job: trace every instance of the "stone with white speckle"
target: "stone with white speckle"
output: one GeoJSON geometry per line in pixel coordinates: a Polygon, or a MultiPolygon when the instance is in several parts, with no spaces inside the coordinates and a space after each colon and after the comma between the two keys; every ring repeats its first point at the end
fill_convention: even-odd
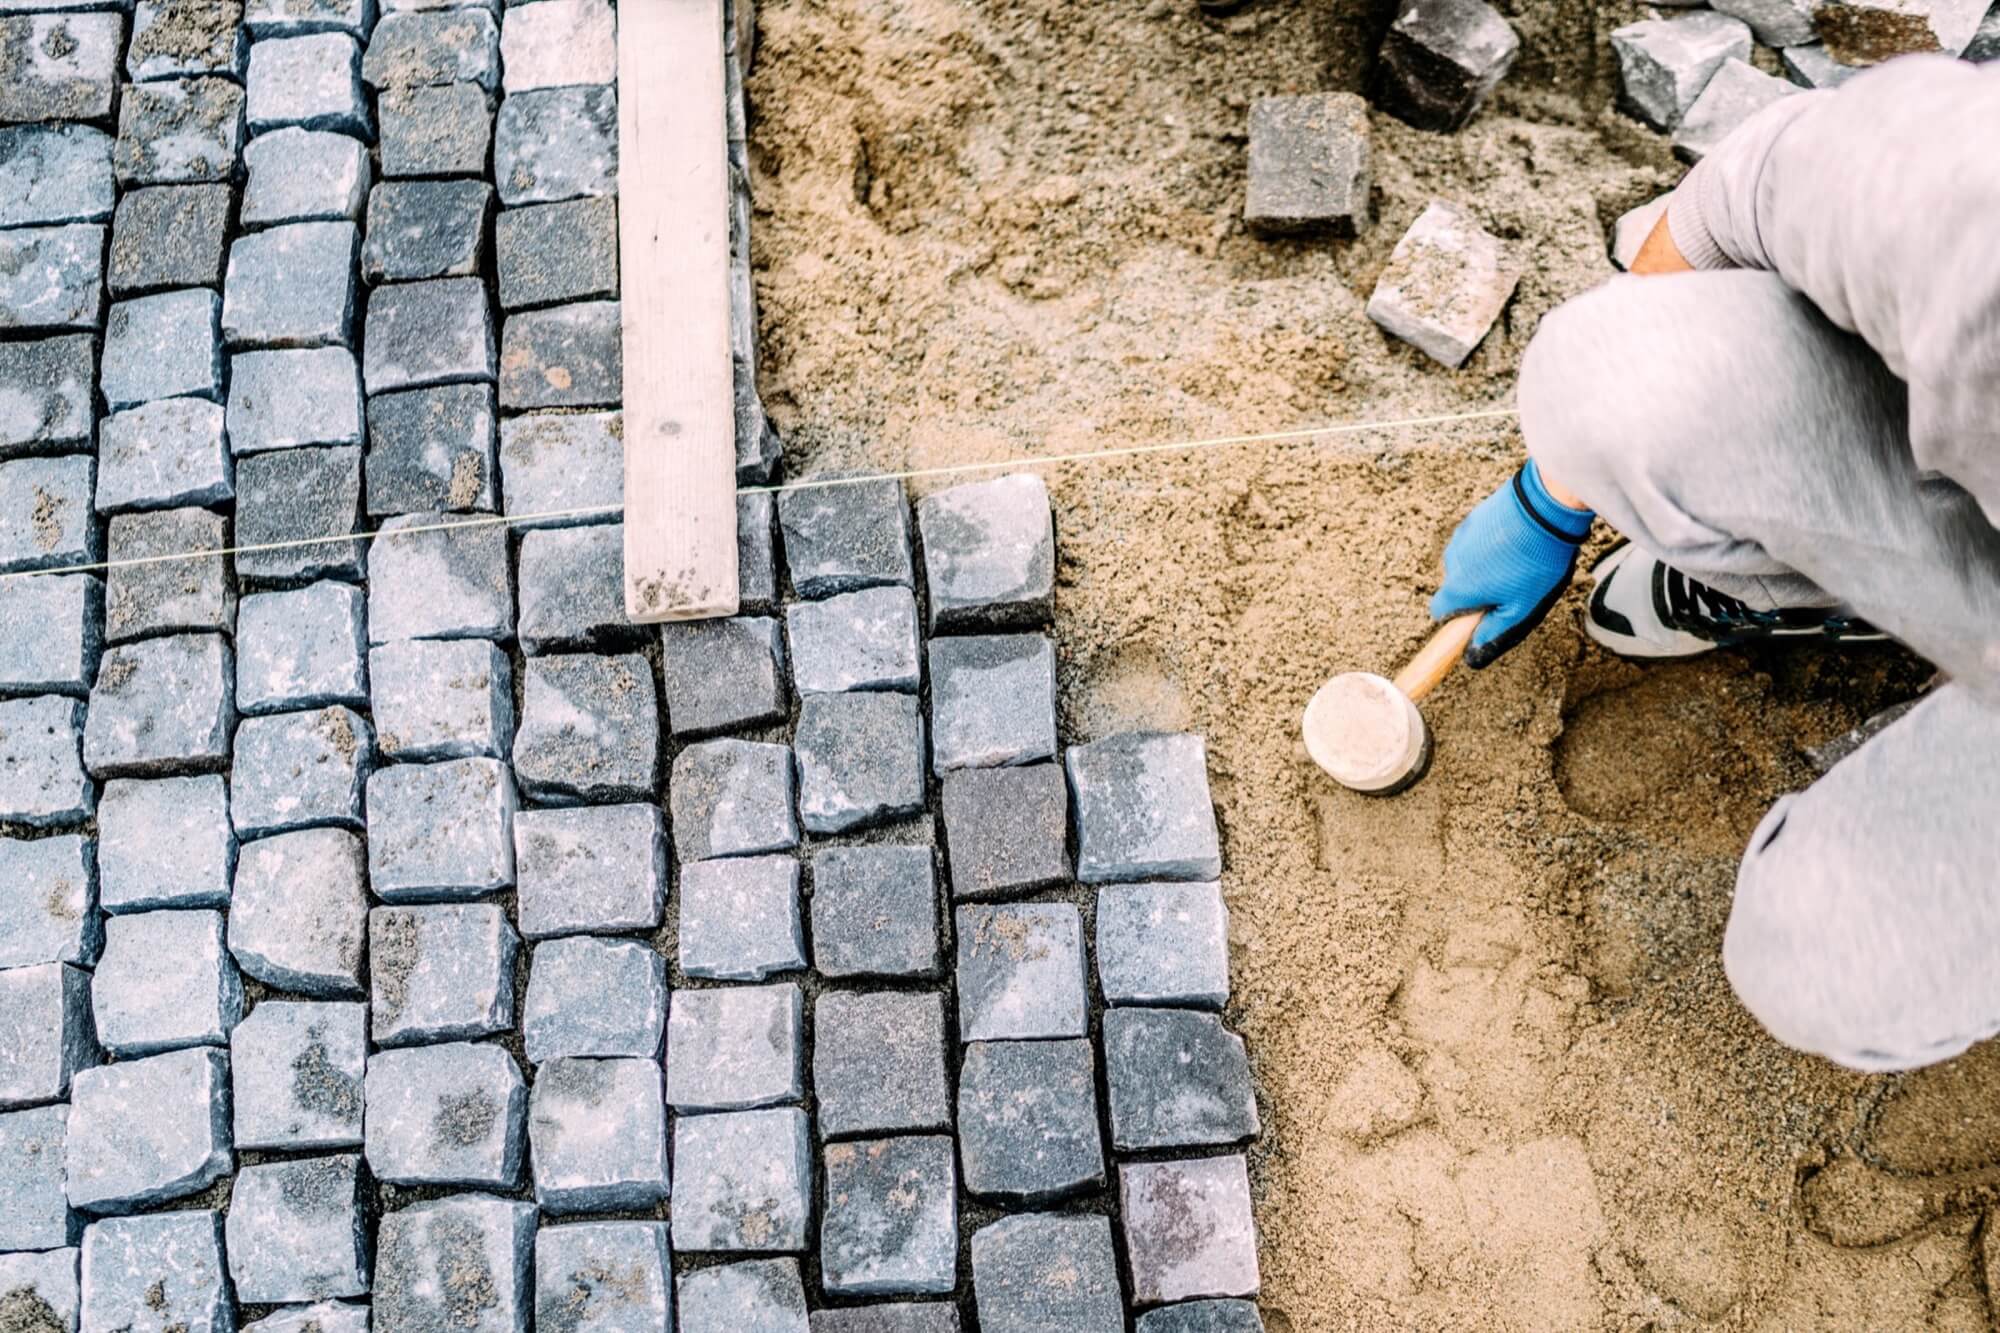
{"type": "Polygon", "coordinates": [[[566,654],[529,658],[526,665],[522,717],[511,754],[517,779],[527,795],[549,803],[638,801],[653,797],[661,776],[660,722],[655,684],[645,657],[566,654]]]}
{"type": "Polygon", "coordinates": [[[227,764],[233,723],[233,660],[226,640],[219,635],[203,634],[151,639],[107,649],[101,660],[84,724],[83,762],[94,777],[161,776],[188,771],[217,771],[227,764]]]}
{"type": "Polygon", "coordinates": [[[373,1307],[376,1326],[385,1330],[451,1328],[461,1333],[528,1333],[532,1298],[531,1272],[537,1213],[532,1203],[475,1195],[460,1195],[415,1205],[384,1217],[379,1229],[373,1307]],[[435,1277],[442,1266],[451,1268],[458,1285],[439,1283],[435,1277]],[[483,1293],[474,1308],[458,1294],[468,1290],[483,1293]]]}
{"type": "Polygon", "coordinates": [[[812,930],[813,966],[826,977],[903,976],[935,976],[940,968],[940,934],[932,850],[926,846],[820,847],[813,857],[812,930]]]}
{"type": "Polygon", "coordinates": [[[514,93],[504,100],[494,128],[493,172],[501,202],[510,206],[613,194],[616,190],[618,158],[616,90],[608,86],[581,86],[514,93]]]}
{"type": "Polygon", "coordinates": [[[236,456],[276,449],[362,444],[363,417],[361,383],[353,353],[343,346],[243,352],[232,356],[226,421],[231,452],[236,456]]]}
{"type": "Polygon", "coordinates": [[[205,399],[184,397],[153,402],[107,416],[103,424],[94,506],[101,515],[128,510],[173,508],[188,505],[212,506],[233,499],[234,489],[223,406],[205,399]]]}
{"type": "Polygon", "coordinates": [[[668,1223],[656,1221],[597,1221],[542,1227],[536,1236],[535,1265],[538,1326],[554,1333],[658,1333],[673,1326],[673,1275],[668,1223]]]}
{"type": "Polygon", "coordinates": [[[221,333],[228,347],[305,348],[352,344],[354,329],[358,230],[351,221],[300,221],[238,236],[231,244],[221,315],[221,333]]]}
{"type": "Polygon", "coordinates": [[[722,980],[761,980],[776,973],[806,968],[798,862],[790,856],[726,857],[682,866],[678,938],[682,971],[691,976],[722,980]]]}
{"type": "Polygon", "coordinates": [[[223,557],[185,558],[195,552],[223,550],[228,544],[228,527],[224,517],[199,507],[115,515],[108,523],[107,557],[115,566],[106,572],[104,630],[107,643],[166,634],[230,631],[235,618],[236,594],[223,557]]]}
{"type": "Polygon", "coordinates": [[[195,288],[124,300],[114,304],[108,317],[99,386],[113,411],[152,401],[182,396],[219,399],[223,380],[218,324],[221,302],[213,291],[195,288]]]}
{"type": "Polygon", "coordinates": [[[373,735],[367,719],[337,704],[324,709],[246,718],[237,727],[231,778],[231,818],[240,839],[317,827],[363,828],[363,789],[374,759],[373,735]]]}
{"type": "MultiPolygon", "coordinates": [[[[813,1177],[806,1112],[794,1107],[675,1117],[673,1159],[677,1167],[672,1222],[674,1248],[681,1253],[730,1252],[780,1253],[804,1251],[812,1229],[813,1177]]],[[[689,1333],[687,1283],[683,1283],[683,1333],[689,1333]]],[[[744,1325],[710,1324],[716,1333],[744,1325]]],[[[802,1300],[797,1315],[805,1317],[802,1300]]]]}
{"type": "Polygon", "coordinates": [[[820,1242],[823,1283],[830,1293],[861,1295],[950,1293],[956,1286],[958,1241],[957,1176],[953,1141],[947,1136],[925,1134],[830,1145],[823,1150],[828,1197],[820,1242]]]}
{"type": "Polygon", "coordinates": [[[474,81],[490,92],[499,81],[499,32],[491,14],[480,8],[452,9],[419,12],[393,12],[385,15],[375,26],[360,73],[365,81],[378,90],[403,89],[474,81]]]}
{"type": "Polygon", "coordinates": [[[553,408],[613,407],[619,404],[622,392],[621,306],[617,301],[596,301],[512,313],[505,321],[499,358],[499,397],[503,408],[512,411],[553,408]]]}
{"type": "Polygon", "coordinates": [[[102,923],[97,911],[98,883],[95,840],[77,834],[28,840],[0,838],[0,969],[56,962],[88,967],[96,961],[102,942],[102,923]]]}
{"type": "Polygon", "coordinates": [[[387,760],[424,762],[480,756],[502,758],[508,754],[514,735],[512,668],[509,658],[487,639],[463,640],[408,640],[379,645],[367,655],[378,749],[387,760]]]}
{"type": "Polygon", "coordinates": [[[1613,30],[1609,39],[1620,64],[1621,108],[1658,130],[1672,131],[1726,59],[1749,59],[1753,42],[1748,24],[1722,13],[1702,12],[1681,17],[1648,19],[1628,24],[1613,30]]]}
{"type": "Polygon", "coordinates": [[[294,1151],[362,1146],[364,1139],[364,1077],[367,1060],[367,1007],[362,1003],[263,1001],[232,1032],[230,1048],[234,1142],[239,1149],[294,1151]]]}
{"type": "Polygon", "coordinates": [[[964,1042],[989,1040],[1070,1038],[1086,1036],[1087,1025],[1082,926],[1079,910],[1067,903],[959,907],[956,914],[959,1039],[964,1042]]]}
{"type": "MultiPolygon", "coordinates": [[[[0,122],[71,120],[101,120],[110,114],[117,97],[124,22],[117,13],[93,14],[38,13],[0,16],[0,68],[8,69],[9,77],[0,81],[0,122]]],[[[62,8],[42,0],[37,8],[62,8]]]]}
{"type": "Polygon", "coordinates": [[[106,228],[96,224],[67,224],[58,226],[0,231],[0,330],[91,329],[97,324],[102,307],[106,228]]]}
{"type": "Polygon", "coordinates": [[[454,521],[447,515],[417,514],[385,521],[370,553],[369,630],[372,645],[417,638],[479,638],[508,641],[514,633],[514,602],[505,528],[491,522],[454,529],[404,532],[408,529],[432,529],[454,521]]]}
{"type": "Polygon", "coordinates": [[[25,457],[0,463],[0,573],[46,569],[97,561],[100,557],[99,531],[92,514],[93,460],[87,454],[58,457],[25,457]]]}
{"type": "Polygon", "coordinates": [[[519,610],[518,631],[524,653],[531,655],[553,652],[630,648],[652,636],[654,627],[634,625],[626,615],[624,601],[624,527],[616,523],[527,532],[521,539],[519,558],[519,610]]]}
{"type": "Polygon", "coordinates": [[[482,382],[430,386],[406,391],[376,394],[368,403],[368,512],[377,517],[444,510],[490,512],[496,507],[495,407],[493,387],[482,382]]]}
{"type": "Polygon", "coordinates": [[[46,1249],[39,1252],[0,1253],[0,1292],[46,1309],[41,1333],[77,1333],[80,1312],[79,1263],[80,1251],[73,1242],[68,1247],[46,1249]]]}
{"type": "MultiPolygon", "coordinates": [[[[57,1105],[0,1113],[0,1251],[42,1250],[74,1245],[80,1236],[81,1220],[69,1206],[64,1185],[64,1163],[68,1107],[57,1105]]],[[[0,1267],[0,1291],[13,1295],[6,1270],[0,1267]]]]}
{"type": "Polygon", "coordinates": [[[919,635],[916,602],[910,589],[899,585],[862,589],[821,600],[794,603],[786,607],[786,626],[795,687],[801,695],[859,690],[917,691],[920,680],[919,635]]]}
{"type": "Polygon", "coordinates": [[[669,1191],[667,1116],[662,1094],[660,1065],[653,1059],[589,1059],[564,1057],[540,1067],[530,1100],[529,1132],[537,1203],[546,1214],[624,1211],[651,1208],[667,1198],[669,1191]]]}
{"type": "Polygon", "coordinates": [[[195,1333],[229,1333],[235,1324],[224,1262],[223,1217],[217,1210],[199,1209],[102,1220],[86,1230],[81,1252],[81,1327],[88,1330],[127,1329],[142,1333],[171,1329],[195,1333]]]}
{"type": "Polygon", "coordinates": [[[219,774],[146,780],[119,779],[105,783],[99,808],[97,857],[100,904],[108,913],[142,912],[163,908],[220,908],[229,906],[237,846],[229,815],[226,782],[219,774]]]}
{"type": "Polygon", "coordinates": [[[369,1232],[366,1213],[373,1196],[357,1154],[339,1155],[244,1166],[233,1183],[225,1230],[226,1251],[237,1299],[244,1304],[299,1302],[365,1295],[369,1288],[369,1232]]]}
{"type": "Polygon", "coordinates": [[[84,706],[73,697],[47,695],[0,701],[0,818],[38,828],[63,827],[83,823],[96,808],[95,790],[85,772],[79,749],[79,734],[84,721],[84,706]]]}
{"type": "Polygon", "coordinates": [[[1674,152],[1685,161],[1696,162],[1719,146],[1735,128],[1770,104],[1800,91],[1796,84],[1762,72],[1742,59],[1725,60],[1679,123],[1673,138],[1674,152]]]}
{"type": "Polygon", "coordinates": [[[106,279],[112,296],[119,298],[179,288],[219,288],[223,280],[227,228],[234,194],[229,184],[216,182],[200,184],[157,186],[127,191],[119,202],[112,229],[106,279]]]}
{"type": "MultiPolygon", "coordinates": [[[[679,1279],[680,1333],[809,1333],[806,1299],[796,1259],[745,1261],[690,1270],[679,1279]]],[[[681,1244],[677,1227],[676,1244],[681,1244]]]]}
{"type": "Polygon", "coordinates": [[[463,277],[394,284],[374,289],[368,300],[363,374],[369,394],[428,385],[493,380],[496,374],[495,345],[488,301],[480,279],[463,277]]]}
{"type": "Polygon", "coordinates": [[[322,578],[358,579],[364,574],[372,547],[369,542],[335,540],[361,531],[362,450],[354,447],[282,449],[245,458],[237,463],[236,537],[239,548],[288,543],[275,549],[239,549],[233,559],[239,581],[261,585],[297,586],[322,578]]]}
{"type": "Polygon", "coordinates": [[[360,221],[370,179],[367,144],[350,135],[291,127],[260,135],[243,150],[248,176],[239,213],[239,223],[247,229],[301,221],[360,221]]]}
{"type": "Polygon", "coordinates": [[[799,807],[801,820],[808,833],[830,834],[880,823],[922,811],[926,794],[924,720],[919,702],[913,695],[875,692],[805,695],[793,738],[799,769],[799,807]]]}
{"type": "Polygon", "coordinates": [[[0,457],[37,453],[63,453],[91,447],[94,418],[95,354],[92,336],[86,334],[61,336],[28,341],[0,343],[0,457]]]}
{"type": "Polygon", "coordinates": [[[680,990],[673,999],[668,1025],[666,1099],[679,1112],[749,1109],[797,1099],[803,1095],[803,997],[796,983],[680,990]]]}
{"type": "Polygon", "coordinates": [[[1103,1015],[1103,1048],[1114,1146],[1121,1151],[1225,1145],[1255,1137],[1261,1128],[1244,1044],[1215,1014],[1183,1009],[1114,1007],[1103,1015]]]}
{"type": "Polygon", "coordinates": [[[240,712],[250,715],[341,705],[357,708],[370,704],[363,591],[345,583],[324,581],[294,590],[260,593],[244,597],[237,610],[235,699],[240,712]]]}
{"type": "Polygon", "coordinates": [[[494,115],[489,92],[474,81],[441,85],[383,89],[377,96],[382,173],[389,178],[438,175],[479,175],[484,171],[491,141],[494,115]]]}
{"type": "Polygon", "coordinates": [[[1101,991],[1109,1004],[1160,1004],[1220,1008],[1229,995],[1228,914],[1217,882],[1107,885],[1097,892],[1096,957],[1101,991]]]}
{"type": "Polygon", "coordinates": [[[1004,898],[1067,881],[1071,872],[1066,840],[1069,804],[1063,773],[1055,764],[1047,763],[1005,768],[963,769],[944,775],[942,811],[953,895],[959,899],[1004,898]]]}
{"type": "Polygon", "coordinates": [[[96,1065],[101,1057],[95,1036],[91,1008],[91,972],[65,964],[51,963],[0,970],[0,1110],[55,1102],[69,1093],[74,1073],[96,1065]]]}
{"type": "MultiPolygon", "coordinates": [[[[227,1055],[214,1047],[197,1047],[77,1071],[72,1083],[65,1170],[71,1206],[93,1213],[114,1213],[182,1198],[206,1188],[232,1170],[227,1055]]],[[[90,1305],[89,1251],[93,1229],[85,1234],[86,1306],[90,1305]]],[[[86,1313],[87,1327],[117,1327],[116,1323],[94,1324],[86,1313]]]]}
{"type": "Polygon", "coordinates": [[[1053,758],[1057,752],[1055,652],[1046,635],[1020,635],[944,637],[933,639],[928,646],[932,693],[932,746],[934,771],[940,776],[955,769],[1027,764],[1053,758]]]}
{"type": "Polygon", "coordinates": [[[778,621],[770,617],[742,616],[733,618],[671,623],[660,626],[663,675],[669,725],[677,737],[697,738],[731,730],[747,730],[784,719],[787,711],[786,654],[778,621]]]}
{"type": "Polygon", "coordinates": [[[315,996],[359,998],[365,994],[362,975],[369,905],[365,881],[365,850],[361,837],[343,828],[312,828],[262,838],[243,846],[236,871],[228,921],[228,944],[243,972],[279,990],[315,996]]]}
{"type": "Polygon", "coordinates": [[[484,903],[374,908],[369,915],[369,951],[372,988],[372,1038],[382,1048],[433,1042],[461,1041],[502,1032],[515,1025],[514,963],[519,940],[501,907],[484,903]]]}
{"type": "Polygon", "coordinates": [[[1127,1163],[1120,1168],[1120,1194],[1135,1303],[1146,1304],[1200,1297],[1250,1297],[1260,1289],[1255,1232],[1245,1158],[1236,1155],[1185,1161],[1127,1163]]]}
{"type": "Polygon", "coordinates": [[[0,581],[0,697],[45,694],[87,696],[102,648],[103,582],[95,575],[64,575],[0,581]]]}
{"type": "Polygon", "coordinates": [[[500,463],[504,511],[521,526],[532,528],[616,521],[623,498],[623,420],[621,412],[531,413],[503,420],[500,427],[500,463]]]}
{"type": "Polygon", "coordinates": [[[726,739],[699,742],[688,746],[674,760],[668,791],[676,850],[683,864],[719,856],[748,855],[790,850],[800,842],[793,802],[793,754],[787,745],[726,739]]]}
{"type": "Polygon", "coordinates": [[[116,193],[111,166],[112,139],[104,131],[82,124],[36,124],[0,128],[0,227],[40,226],[76,222],[104,221],[112,216],[116,193]]]}
{"type": "Polygon", "coordinates": [[[368,1060],[366,1074],[366,1159],[377,1180],[400,1185],[434,1184],[510,1189],[520,1181],[524,1165],[527,1094],[525,1081],[511,1054],[496,1044],[457,1042],[378,1052],[368,1060]]]}
{"type": "Polygon", "coordinates": [[[363,277],[373,283],[478,275],[481,269],[492,201],[492,187],[479,180],[388,181],[377,184],[369,196],[365,241],[361,255],[363,277]]]}
{"type": "Polygon", "coordinates": [[[1741,19],[1749,25],[1757,41],[1770,47],[1782,48],[1816,41],[1813,15],[1817,5],[1814,0],[1723,0],[1713,7],[1717,12],[1741,19]]]}
{"type": "Polygon", "coordinates": [[[932,993],[878,992],[825,992],[816,999],[814,1013],[813,1086],[818,1106],[818,1129],[824,1139],[915,1130],[945,1130],[951,1127],[952,1116],[946,1060],[945,1016],[942,996],[932,993]]]}
{"type": "Polygon", "coordinates": [[[1205,744],[1199,736],[1183,733],[1125,733],[1067,750],[1066,763],[1074,799],[1078,844],[1077,877],[1087,883],[1140,882],[1153,879],[1214,880],[1221,870],[1219,835],[1208,785],[1205,744]]]}
{"type": "Polygon", "coordinates": [[[595,931],[648,930],[660,924],[665,896],[666,856],[664,818],[655,804],[520,811],[513,823],[518,879],[517,917],[522,934],[532,939],[595,931]]]}
{"type": "Polygon", "coordinates": [[[1500,241],[1485,230],[1470,213],[1454,204],[1434,199],[1397,244],[1366,305],[1368,318],[1440,363],[1453,368],[1462,367],[1498,319],[1520,280],[1520,270],[1511,264],[1500,241]]]}
{"type": "Polygon", "coordinates": [[[982,1333],[1037,1333],[1061,1328],[1066,1333],[1123,1333],[1127,1320],[1109,1221],[1096,1214],[1027,1214],[1006,1217],[980,1228],[971,1238],[970,1252],[976,1308],[982,1333]]]}
{"type": "Polygon", "coordinates": [[[106,924],[104,948],[93,977],[92,996],[95,1027],[104,1051],[121,1058],[149,1055],[195,1045],[223,1045],[243,1013],[244,999],[241,978],[224,942],[225,918],[210,910],[169,910],[109,917],[106,924]]]}
{"type": "Polygon", "coordinates": [[[866,1305],[813,1311],[810,1323],[811,1333],[963,1333],[957,1307],[948,1301],[872,1303],[866,1305]]]}
{"type": "Polygon", "coordinates": [[[893,585],[914,586],[908,511],[900,481],[874,481],[788,490],[777,497],[786,563],[795,589],[800,597],[819,598],[867,587],[893,585]]]}
{"type": "Polygon", "coordinates": [[[1091,1042],[1082,1038],[1058,1041],[1018,1042],[972,1042],[966,1049],[959,1077],[958,1126],[966,1189],[981,1197],[1031,1203],[1055,1200],[1103,1185],[1105,1174],[1091,1042]]]}
{"type": "Polygon", "coordinates": [[[563,1057],[632,1057],[654,1059],[660,1055],[668,1004],[664,958],[647,944],[629,940],[589,938],[564,938],[541,942],[534,949],[522,1017],[526,1057],[534,1066],[563,1057]]]}

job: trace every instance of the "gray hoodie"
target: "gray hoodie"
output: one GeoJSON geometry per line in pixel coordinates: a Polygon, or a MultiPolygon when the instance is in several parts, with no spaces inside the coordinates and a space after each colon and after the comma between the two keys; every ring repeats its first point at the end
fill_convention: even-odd
{"type": "Polygon", "coordinates": [[[1899,57],[1829,90],[1785,97],[1749,119],[1689,173],[1670,199],[1667,224],[1678,250],[1696,268],[1742,267],[1770,270],[1814,302],[1833,323],[1862,337],[1909,386],[1910,441],[1918,467],[1957,482],[1976,498],[1989,521],[2000,527],[2000,64],[1972,65],[1939,55],[1899,57]]]}

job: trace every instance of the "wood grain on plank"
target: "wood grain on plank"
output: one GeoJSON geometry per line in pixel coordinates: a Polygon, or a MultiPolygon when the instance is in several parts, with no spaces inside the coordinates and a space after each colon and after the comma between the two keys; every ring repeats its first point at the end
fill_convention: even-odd
{"type": "Polygon", "coordinates": [[[624,0],[619,6],[619,218],[623,335],[625,596],[628,616],[639,623],[733,615],[738,609],[733,378],[730,345],[728,197],[722,0],[624,0]]]}

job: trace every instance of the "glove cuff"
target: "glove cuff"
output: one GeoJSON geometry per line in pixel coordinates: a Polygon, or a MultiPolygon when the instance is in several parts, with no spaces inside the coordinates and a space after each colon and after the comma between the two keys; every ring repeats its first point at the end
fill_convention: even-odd
{"type": "Polygon", "coordinates": [[[1543,483],[1536,463],[1531,458],[1516,475],[1512,487],[1516,500],[1531,519],[1552,536],[1570,545],[1580,545],[1587,537],[1596,516],[1593,510],[1570,507],[1556,500],[1543,483]]]}

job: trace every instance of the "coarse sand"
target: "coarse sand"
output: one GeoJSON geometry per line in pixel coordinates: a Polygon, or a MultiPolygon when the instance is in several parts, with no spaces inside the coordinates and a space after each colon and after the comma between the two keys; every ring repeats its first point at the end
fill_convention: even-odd
{"type": "MultiPolygon", "coordinates": [[[[1066,726],[1083,739],[1134,726],[1203,732],[1225,836],[1235,992],[1228,1017],[1248,1036],[1268,1132],[1253,1157],[1270,1329],[1988,1328],[1985,1209],[2000,1192],[2000,1057],[1989,1048],[1914,1077],[1862,1078],[1780,1048],[1733,1002],[1717,958],[1737,854],[1768,801],[1811,780],[1802,752],[1915,690],[1929,671],[1900,652],[1741,654],[1641,670],[1585,646],[1575,593],[1525,646],[1483,673],[1461,672],[1426,703],[1438,757],[1426,782],[1389,802],[1339,791],[1305,762],[1296,720],[1317,684],[1343,669],[1393,670],[1420,642],[1450,527],[1519,460],[1519,438],[1505,421],[1067,467],[1051,472],[1061,552],[1058,627],[1066,726]]],[[[1387,7],[1263,0],[1219,23],[1179,0],[765,0],[750,95],[757,279],[768,403],[787,436],[790,470],[916,467],[1501,405],[1536,320],[1562,299],[1608,278],[1607,224],[1679,178],[1663,140],[1613,113],[1604,32],[1641,12],[1631,4],[1538,0],[1515,15],[1525,52],[1494,106],[1452,138],[1373,117],[1376,224],[1357,241],[1257,239],[1241,228],[1247,104],[1262,94],[1362,86],[1387,7]],[[1460,202],[1506,243],[1527,273],[1500,323],[1462,371],[1448,372],[1379,333],[1361,308],[1395,241],[1430,198],[1460,202]]]]}

